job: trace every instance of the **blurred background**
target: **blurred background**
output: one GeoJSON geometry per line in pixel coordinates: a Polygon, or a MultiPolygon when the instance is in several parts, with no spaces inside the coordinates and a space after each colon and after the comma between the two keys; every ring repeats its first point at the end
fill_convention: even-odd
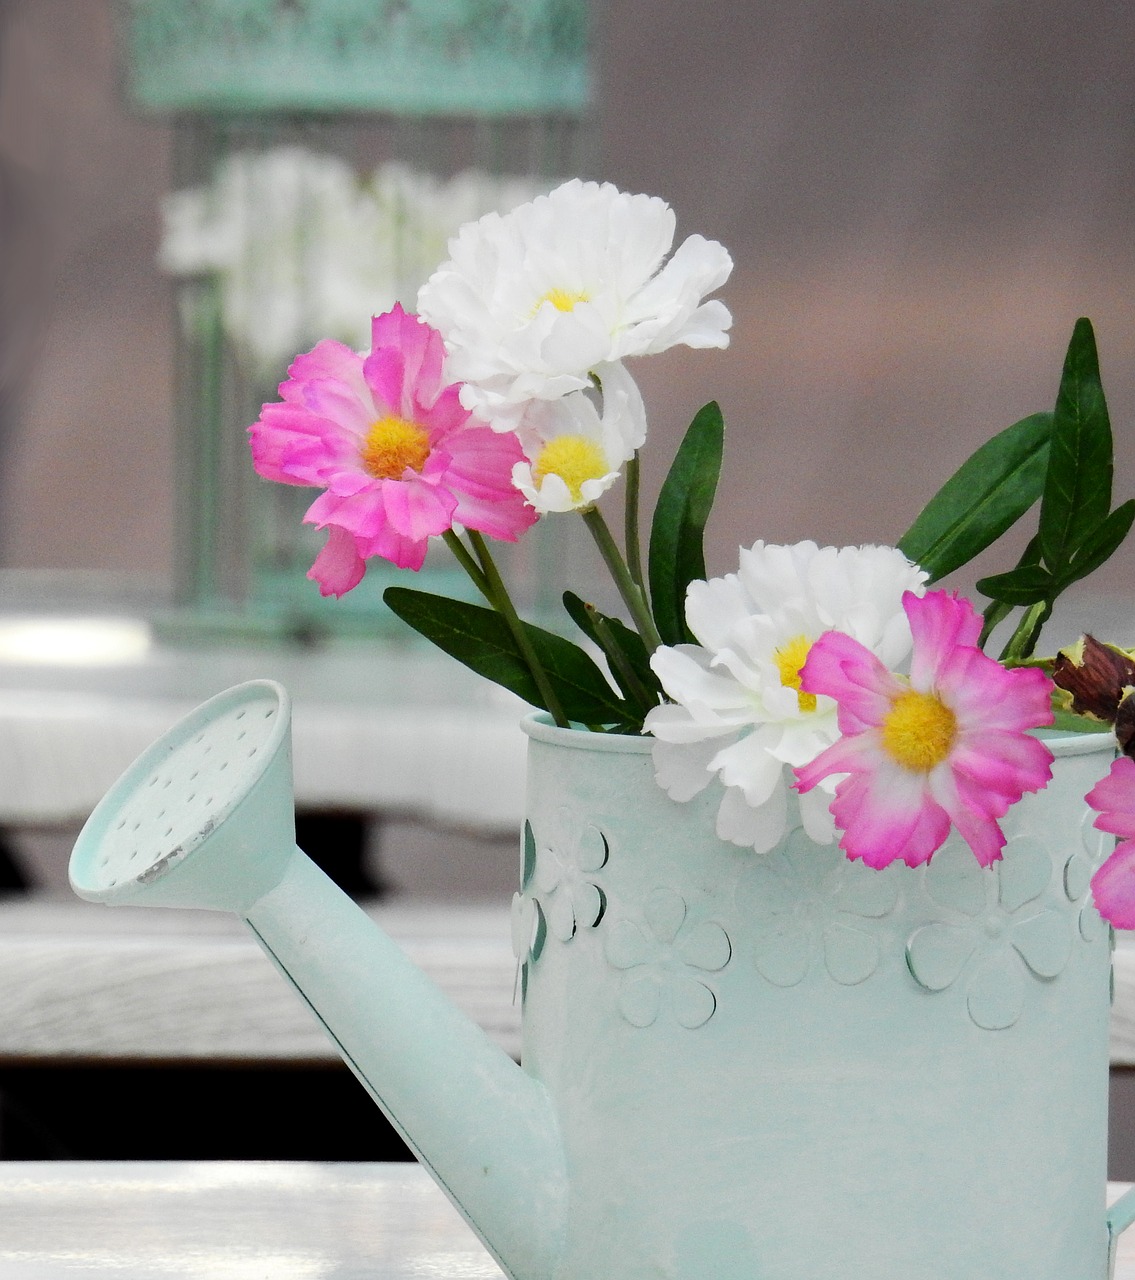
{"type": "MultiPolygon", "coordinates": [[[[989,433],[1052,403],[1071,324],[1081,313],[1094,319],[1117,437],[1121,486],[1135,481],[1131,420],[1135,414],[1135,135],[1132,7],[1103,0],[1070,7],[1055,0],[964,0],[952,5],[731,1],[706,9],[674,0],[597,0],[593,13],[593,137],[586,157],[593,176],[665,197],[677,211],[680,237],[697,231],[727,244],[737,265],[723,296],[736,318],[728,352],[675,351],[636,363],[655,433],[644,460],[648,496],[659,483],[680,431],[707,398],[721,401],[730,433],[723,486],[711,529],[711,570],[724,573],[752,540],[894,541],[938,483],[989,433]]],[[[88,570],[144,576],[159,590],[174,576],[173,308],[171,279],[158,266],[161,199],[173,184],[173,127],[126,108],[110,0],[5,0],[0,76],[3,436],[0,472],[0,563],[17,569],[88,570]]],[[[1135,557],[1126,552],[1095,584],[1123,592],[1135,585],[1135,557]]]]}
{"type": "MultiPolygon", "coordinates": [[[[427,671],[373,678],[373,636],[403,642],[361,602],[326,607],[303,575],[311,547],[296,540],[300,505],[264,493],[246,464],[244,432],[292,353],[322,336],[320,304],[293,281],[284,294],[224,293],[214,269],[227,253],[257,254],[280,191],[246,156],[286,153],[284,192],[338,191],[342,168],[304,165],[328,154],[368,175],[367,207],[428,198],[475,214],[574,172],[664,197],[677,212],[679,239],[696,232],[724,242],[737,265],[722,295],[735,319],[727,352],[672,351],[634,364],[649,410],[652,436],[644,455],[644,508],[649,509],[684,427],[704,401],[718,399],[727,423],[726,463],[707,548],[711,574],[729,572],[752,541],[894,542],[943,480],[990,434],[1053,403],[1071,326],[1081,314],[1094,320],[1117,443],[1116,501],[1135,491],[1135,7],[1112,0],[964,0],[941,6],[898,0],[593,0],[576,80],[543,80],[568,106],[537,102],[530,128],[497,130],[282,112],[271,127],[235,126],[173,107],[180,71],[171,63],[140,88],[114,0],[0,0],[0,614],[122,614],[156,624],[162,652],[75,663],[75,648],[53,659],[40,632],[14,658],[0,625],[0,827],[10,835],[13,884],[61,897],[72,830],[107,781],[97,766],[128,758],[179,700],[196,700],[247,674],[279,674],[309,709],[296,759],[308,850],[323,852],[353,893],[507,899],[515,868],[519,708],[427,671]],[[442,782],[374,798],[364,786],[395,768],[365,734],[385,697],[419,726],[434,715],[451,752],[442,782]],[[487,718],[514,734],[477,774],[461,733],[487,718]],[[474,191],[454,184],[469,165],[494,177],[474,191]],[[333,744],[353,743],[349,765],[326,766],[333,744]],[[402,167],[433,163],[434,186],[402,167]],[[470,711],[464,722],[443,719],[450,701],[470,711]],[[319,758],[324,775],[303,777],[303,762],[319,758]]],[[[48,938],[29,999],[12,953],[0,953],[0,1024],[17,1028],[0,1047],[0,1157],[156,1154],[82,1129],[83,1095],[134,1097],[151,1048],[186,1100],[160,1154],[367,1157],[384,1147],[351,1111],[357,1086],[307,1042],[260,1059],[256,1031],[185,1048],[169,1025],[124,1047],[43,1030],[49,995],[68,1035],[91,1008],[57,939],[101,931],[61,915],[0,914],[0,937],[48,938]],[[281,1063],[323,1081],[312,1129],[282,1146],[274,1111],[293,1086],[281,1063]],[[240,1083],[244,1143],[204,1129],[216,1104],[200,1066],[240,1083]],[[326,1146],[330,1131],[349,1134],[354,1145],[326,1146]]],[[[1080,616],[1135,631],[1135,554],[1125,548],[1056,621],[1054,643],[1074,635],[1080,616]]],[[[586,582],[590,561],[562,541],[517,564],[538,606],[542,577],[586,582]]],[[[1135,1085],[1116,1071],[1113,1176],[1135,1177],[1135,1085]]],[[[361,314],[389,305],[390,271],[374,264],[343,279],[361,314]]],[[[443,255],[439,221],[433,240],[400,249],[398,288],[443,255]]],[[[202,1008],[240,985],[218,961],[216,987],[199,986],[202,1008]]],[[[1010,567],[1022,540],[986,556],[979,571],[1010,567]]],[[[127,989],[117,938],[104,987],[127,989]]],[[[240,1007],[253,1020],[265,1001],[259,993],[240,1007]]],[[[304,5],[277,0],[287,20],[304,5]]],[[[419,742],[414,761],[438,756],[419,742]]]]}

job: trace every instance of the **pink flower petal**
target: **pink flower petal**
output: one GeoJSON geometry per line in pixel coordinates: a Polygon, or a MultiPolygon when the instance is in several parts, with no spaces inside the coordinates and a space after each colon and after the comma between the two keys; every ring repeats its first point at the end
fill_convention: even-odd
{"type": "Polygon", "coordinates": [[[976,647],[983,621],[969,602],[945,591],[930,591],[920,598],[909,591],[904,593],[903,606],[910,622],[914,645],[911,669],[911,686],[924,693],[936,684],[939,670],[958,646],[976,647]]]}
{"type": "Polygon", "coordinates": [[[952,822],[984,867],[999,858],[1005,839],[997,821],[1024,793],[1041,789],[1050,778],[1052,753],[1025,731],[1051,722],[1050,683],[1039,670],[1007,670],[975,647],[982,622],[969,603],[941,590],[920,598],[908,591],[902,599],[914,640],[910,685],[897,680],[871,653],[846,636],[828,632],[813,645],[801,674],[803,689],[835,698],[843,738],[797,771],[798,789],[806,791],[833,773],[850,774],[838,783],[830,811],[843,832],[841,844],[849,856],[878,867],[900,858],[911,866],[927,861],[946,840],[952,822]],[[946,733],[942,759],[931,755],[924,770],[908,759],[893,758],[880,731],[898,698],[910,689],[936,699],[954,715],[954,733],[946,733]]]}
{"type": "Polygon", "coordinates": [[[890,708],[892,700],[903,688],[874,653],[845,633],[832,631],[824,634],[809,648],[807,660],[799,673],[803,692],[827,695],[837,699],[839,727],[844,734],[857,733],[880,724],[890,708]]]}
{"type": "Polygon", "coordinates": [[[1098,829],[1129,838],[1135,838],[1135,760],[1124,755],[1113,762],[1108,774],[1086,795],[1086,802],[1100,814],[1094,824],[1098,829]]]}
{"type": "Polygon", "coordinates": [[[391,527],[402,537],[416,541],[441,534],[452,526],[457,498],[447,490],[416,478],[412,480],[381,482],[384,514],[391,527]]]}
{"type": "Polygon", "coordinates": [[[302,401],[307,383],[311,380],[329,378],[337,380],[354,390],[361,400],[365,394],[365,383],[362,377],[361,360],[358,354],[343,343],[329,339],[318,342],[310,352],[297,355],[288,369],[288,379],[278,387],[281,398],[286,401],[302,401]]]}
{"type": "Polygon", "coordinates": [[[1135,840],[1129,840],[1120,844],[1115,851],[1104,863],[1091,879],[1091,888],[1094,901],[1098,912],[1115,927],[1123,929],[1135,929],[1135,840]]]}
{"type": "MultiPolygon", "coordinates": [[[[931,772],[930,785],[934,797],[971,849],[980,865],[986,868],[1001,858],[1006,839],[1003,832],[991,813],[998,811],[993,794],[983,790],[980,782],[954,771],[946,764],[931,772]]],[[[1001,796],[999,813],[1007,811],[1010,802],[1001,796]]]]}
{"type": "Polygon", "coordinates": [[[372,321],[372,350],[365,358],[338,342],[324,341],[294,361],[280,390],[282,401],[266,406],[250,431],[250,444],[257,473],[277,482],[310,485],[324,489],[303,518],[309,523],[334,529],[312,573],[336,595],[356,584],[361,573],[352,557],[382,556],[403,567],[421,568],[429,538],[446,532],[456,520],[500,539],[515,540],[537,517],[511,482],[512,468],[524,459],[516,437],[492,432],[460,405],[460,386],[444,381],[445,347],[438,332],[397,306],[372,321]],[[387,415],[401,417],[426,432],[431,448],[419,473],[408,467],[398,479],[377,480],[364,466],[360,444],[377,419],[387,415]]]}
{"type": "Polygon", "coordinates": [[[1051,777],[1052,753],[1040,740],[1023,734],[1014,734],[1001,730],[978,733],[967,729],[951,753],[951,766],[992,793],[1006,799],[1002,814],[1025,793],[1043,789],[1051,777]]]}
{"type": "Polygon", "coordinates": [[[795,768],[796,789],[801,792],[808,792],[829,775],[866,772],[877,766],[882,756],[874,735],[861,733],[844,736],[822,751],[812,762],[795,768]]]}
{"type": "Polygon", "coordinates": [[[1017,668],[1008,670],[979,650],[961,649],[945,665],[938,684],[948,703],[967,724],[989,730],[1005,730],[1016,733],[1051,724],[1054,718],[1051,704],[1052,682],[1041,670],[1034,668],[1017,668]]]}
{"type": "Polygon", "coordinates": [[[949,819],[929,795],[924,777],[896,766],[884,765],[872,772],[859,775],[839,783],[831,807],[837,825],[845,831],[840,843],[850,859],[861,859],[872,868],[882,868],[899,859],[915,867],[926,861],[944,841],[949,832],[949,819]]]}
{"type": "Polygon", "coordinates": [[[402,535],[388,522],[380,528],[371,539],[361,541],[362,552],[367,558],[378,557],[386,560],[400,568],[419,571],[424,563],[429,544],[428,538],[416,539],[402,535]]]}
{"type": "Polygon", "coordinates": [[[306,576],[319,584],[321,595],[340,597],[358,585],[365,573],[365,562],[358,552],[354,537],[346,531],[334,525],[329,528],[327,541],[306,576]]]}

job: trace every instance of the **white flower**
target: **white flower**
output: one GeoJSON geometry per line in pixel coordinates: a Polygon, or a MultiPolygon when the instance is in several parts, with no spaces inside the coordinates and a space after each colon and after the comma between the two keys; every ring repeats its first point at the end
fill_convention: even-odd
{"type": "MultiPolygon", "coordinates": [[[[844,631],[873,651],[891,669],[900,664],[911,647],[910,628],[900,602],[905,591],[923,594],[926,574],[893,547],[819,548],[812,542],[776,547],[759,542],[741,552],[739,573],[689,585],[685,617],[699,644],[659,648],[651,664],[672,702],[650,711],[644,726],[657,739],[652,754],[658,782],[674,800],[687,801],[704,789],[716,773],[725,787],[715,827],[720,838],[767,853],[783,837],[787,816],[786,766],[807,764],[839,736],[834,700],[799,692],[799,673],[812,643],[827,630],[844,631]]],[[[800,796],[801,817],[810,838],[824,844],[834,838],[829,789],[800,796]]]]}
{"type": "Polygon", "coordinates": [[[173,192],[163,203],[164,226],[159,263],[174,276],[212,275],[218,280],[224,328],[259,375],[278,382],[280,369],[294,353],[330,336],[360,350],[369,348],[371,317],[415,297],[418,287],[444,253],[447,242],[462,224],[491,210],[506,209],[546,188],[546,182],[467,170],[447,180],[391,161],[364,180],[344,159],[294,146],[237,152],[223,159],[208,185],[173,192]]]}
{"type": "Polygon", "coordinates": [[[461,401],[500,429],[513,429],[527,400],[552,399],[587,388],[590,372],[601,365],[683,344],[693,347],[725,347],[731,316],[721,301],[702,301],[727,280],[733,265],[723,245],[691,235],[663,266],[674,239],[675,215],[661,198],[621,193],[614,186],[573,180],[503,216],[491,213],[463,227],[450,245],[450,257],[421,288],[418,301],[420,314],[444,335],[450,354],[448,376],[466,384],[461,401]]]}
{"type": "Polygon", "coordinates": [[[528,461],[517,463],[512,472],[513,483],[540,514],[590,508],[619,477],[621,467],[644,442],[646,433],[645,407],[635,382],[620,364],[600,366],[596,373],[602,388],[602,413],[597,409],[590,392],[573,392],[555,401],[533,401],[527,408],[517,431],[528,461]]]}

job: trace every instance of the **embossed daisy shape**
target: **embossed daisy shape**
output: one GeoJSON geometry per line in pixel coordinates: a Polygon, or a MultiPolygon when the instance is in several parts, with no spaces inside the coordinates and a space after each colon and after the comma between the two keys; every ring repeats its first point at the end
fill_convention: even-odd
{"type": "Polygon", "coordinates": [[[729,962],[733,949],[726,931],[714,921],[691,921],[685,899],[673,889],[662,887],[655,889],[643,903],[642,923],[624,918],[612,922],[605,941],[605,956],[613,968],[627,972],[619,990],[619,1009],[626,1020],[638,1028],[653,1025],[665,1007],[680,1025],[692,1030],[705,1024],[717,1009],[717,995],[701,976],[721,971],[729,962]]]}
{"type": "Polygon", "coordinates": [[[1096,829],[1094,825],[1095,812],[1088,810],[1083,816],[1080,827],[1082,850],[1074,852],[1066,862],[1063,873],[1064,892],[1070,903],[1081,903],[1077,922],[1080,935],[1087,942],[1097,941],[1109,927],[1099,912],[1089,893],[1091,877],[1115,849],[1116,841],[1115,836],[1096,829]]]}
{"type": "Polygon", "coordinates": [[[878,929],[869,927],[870,920],[881,920],[893,911],[898,899],[898,881],[892,869],[877,871],[847,860],[836,846],[817,846],[800,827],[796,827],[773,853],[753,859],[743,870],[736,893],[739,912],[750,924],[755,944],[754,961],[759,972],[772,984],[787,988],[801,983],[819,957],[829,976],[842,985],[856,985],[873,975],[883,955],[878,929]]]}
{"type": "Polygon", "coordinates": [[[547,925],[543,910],[537,900],[530,892],[536,865],[536,844],[530,822],[525,821],[523,833],[521,875],[521,889],[513,895],[511,907],[511,939],[513,952],[526,974],[528,962],[538,960],[546,940],[547,925]]]}
{"type": "Polygon", "coordinates": [[[551,935],[563,942],[570,941],[580,927],[594,927],[602,919],[607,899],[594,877],[605,866],[610,855],[610,844],[603,832],[590,822],[579,820],[564,806],[554,815],[548,840],[537,845],[534,881],[535,895],[543,909],[551,935]]]}
{"type": "Polygon", "coordinates": [[[1023,1014],[1028,980],[1054,980],[1063,970],[1071,954],[1073,929],[1067,915],[1043,901],[1053,878],[1052,860],[1042,841],[1026,834],[1007,841],[1002,860],[984,872],[960,842],[946,845],[926,868],[926,893],[952,917],[933,921],[913,931],[906,948],[908,968],[917,982],[928,991],[943,992],[965,976],[966,1008],[973,1023],[994,1031],[1012,1026],[1023,1014]]]}

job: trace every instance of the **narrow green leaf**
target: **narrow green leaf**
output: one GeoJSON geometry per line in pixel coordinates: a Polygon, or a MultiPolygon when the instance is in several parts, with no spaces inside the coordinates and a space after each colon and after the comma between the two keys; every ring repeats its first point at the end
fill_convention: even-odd
{"type": "Polygon", "coordinates": [[[1059,577],[1057,591],[1061,592],[1074,583],[1088,576],[1107,561],[1125,540],[1135,520],[1135,498],[1124,503],[1114,511],[1093,531],[1084,538],[1073,561],[1064,574],[1059,577]]]}
{"type": "MultiPolygon", "coordinates": [[[[505,622],[491,609],[407,588],[389,586],[383,594],[384,601],[395,614],[438,647],[480,675],[516,693],[531,705],[548,710],[505,622]]],[[[603,724],[627,720],[627,710],[598,667],[578,645],[550,632],[523,622],[526,633],[570,721],[588,724],[603,724]]]]}
{"type": "Polygon", "coordinates": [[[994,600],[1010,605],[1028,606],[1050,598],[1055,584],[1051,574],[1044,567],[1037,565],[1022,565],[1008,572],[980,579],[976,585],[978,591],[994,600]]]}
{"type": "Polygon", "coordinates": [[[1058,578],[1074,556],[1082,541],[1102,524],[1110,511],[1113,470],[1113,446],[1111,428],[1099,371],[1095,338],[1089,319],[1078,319],[1069,345],[1055,407],[1047,473],[1041,505],[1039,533],[1044,561],[1058,578]]]}
{"type": "Polygon", "coordinates": [[[691,581],[706,577],[703,544],[704,529],[712,507],[720,471],[723,449],[724,422],[717,402],[710,402],[698,412],[686,433],[661,490],[653,518],[648,551],[648,573],[654,621],[664,644],[677,644],[693,639],[686,628],[684,612],[686,588],[691,581]]]}
{"type": "Polygon", "coordinates": [[[1040,498],[1044,486],[1053,417],[1052,413],[1037,413],[1023,419],[986,442],[961,466],[933,497],[898,543],[899,549],[928,572],[932,583],[967,563],[1000,537],[1040,498]]]}
{"type": "Polygon", "coordinates": [[[658,703],[662,688],[650,666],[647,649],[638,633],[618,619],[604,614],[569,590],[562,595],[565,609],[576,624],[605,654],[614,677],[621,687],[626,698],[638,708],[640,717],[658,703]]]}

